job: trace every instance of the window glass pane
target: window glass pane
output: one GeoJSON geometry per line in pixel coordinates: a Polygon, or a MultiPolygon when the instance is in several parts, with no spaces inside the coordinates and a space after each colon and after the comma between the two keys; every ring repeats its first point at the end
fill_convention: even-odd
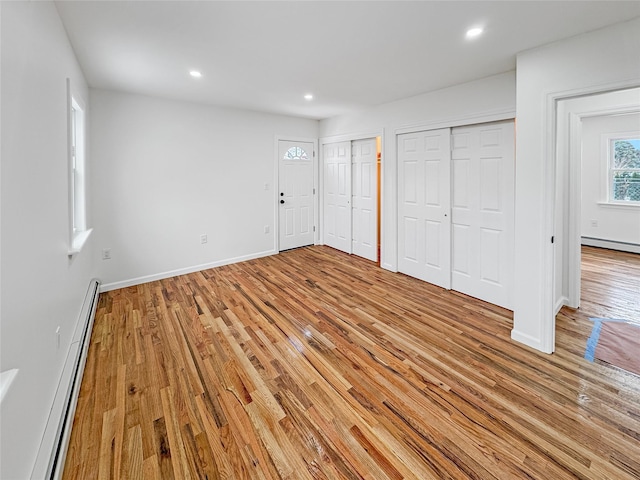
{"type": "Polygon", "coordinates": [[[290,147],[285,154],[284,157],[285,160],[308,160],[308,156],[306,151],[303,148],[295,146],[297,147],[290,147]]]}
{"type": "Polygon", "coordinates": [[[631,169],[640,168],[640,139],[627,139],[623,140],[614,140],[614,160],[613,169],[631,169]]]}
{"type": "Polygon", "coordinates": [[[640,172],[627,171],[625,172],[616,172],[613,177],[613,183],[612,188],[613,196],[613,200],[620,201],[627,201],[640,202],[640,172]]]}
{"type": "Polygon", "coordinates": [[[610,200],[621,202],[640,202],[640,138],[627,138],[625,139],[617,139],[612,141],[612,152],[610,167],[610,200]]]}

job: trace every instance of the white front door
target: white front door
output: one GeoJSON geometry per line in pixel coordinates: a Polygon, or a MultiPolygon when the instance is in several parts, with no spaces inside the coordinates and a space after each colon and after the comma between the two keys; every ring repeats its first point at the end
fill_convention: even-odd
{"type": "Polygon", "coordinates": [[[313,185],[313,143],[307,142],[279,141],[279,183],[278,187],[279,221],[279,251],[314,244],[314,239],[313,227],[314,223],[313,185]]]}
{"type": "Polygon", "coordinates": [[[357,255],[373,261],[377,261],[378,230],[377,225],[377,159],[376,138],[353,141],[351,146],[352,152],[352,252],[357,255]]]}
{"type": "Polygon", "coordinates": [[[515,168],[514,137],[514,121],[496,123],[454,128],[452,132],[452,278],[451,288],[455,290],[506,308],[512,309],[512,295],[514,252],[514,174],[515,168]]]}
{"type": "Polygon", "coordinates": [[[451,243],[450,230],[450,128],[398,135],[398,236],[398,265],[399,271],[445,288],[450,288],[450,249],[451,243]]]}
{"type": "Polygon", "coordinates": [[[324,169],[324,185],[323,206],[324,214],[323,243],[347,253],[351,253],[351,167],[351,141],[323,145],[324,169]]]}

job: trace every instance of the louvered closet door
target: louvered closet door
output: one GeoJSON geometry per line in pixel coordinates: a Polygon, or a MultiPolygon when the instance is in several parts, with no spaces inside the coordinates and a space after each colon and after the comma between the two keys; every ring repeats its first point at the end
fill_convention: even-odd
{"type": "Polygon", "coordinates": [[[515,165],[514,142],[514,121],[496,123],[454,128],[452,134],[452,289],[506,308],[512,309],[512,296],[514,249],[514,173],[515,165]]]}
{"type": "Polygon", "coordinates": [[[347,253],[351,253],[351,155],[351,142],[348,141],[324,145],[323,153],[324,165],[324,185],[323,200],[324,220],[323,239],[325,244],[347,253]]]}
{"type": "Polygon", "coordinates": [[[398,265],[399,271],[445,288],[450,288],[450,248],[451,244],[450,229],[450,129],[437,130],[398,135],[398,209],[398,235],[398,265]]]}

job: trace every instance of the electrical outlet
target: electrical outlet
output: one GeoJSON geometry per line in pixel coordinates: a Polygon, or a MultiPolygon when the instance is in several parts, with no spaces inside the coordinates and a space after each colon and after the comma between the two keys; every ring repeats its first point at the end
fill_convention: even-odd
{"type": "Polygon", "coordinates": [[[201,244],[205,244],[209,241],[208,240],[207,234],[203,234],[200,236],[200,240],[201,244]]]}
{"type": "Polygon", "coordinates": [[[591,222],[591,227],[598,227],[598,220],[592,219],[591,222]]]}
{"type": "Polygon", "coordinates": [[[109,260],[112,258],[111,255],[111,250],[110,248],[106,248],[102,250],[102,259],[105,260],[109,260]]]}
{"type": "Polygon", "coordinates": [[[269,225],[265,225],[264,228],[264,233],[267,234],[270,232],[270,228],[269,225]]]}
{"type": "Polygon", "coordinates": [[[267,191],[269,190],[269,183],[265,183],[264,186],[264,190],[267,191]]]}

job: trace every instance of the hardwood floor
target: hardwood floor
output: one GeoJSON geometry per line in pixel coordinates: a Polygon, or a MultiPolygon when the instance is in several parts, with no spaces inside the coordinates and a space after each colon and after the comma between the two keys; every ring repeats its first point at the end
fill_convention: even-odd
{"type": "MultiPolygon", "coordinates": [[[[589,322],[582,311],[562,311],[558,318],[557,351],[553,356],[537,353],[510,340],[511,312],[380,268],[371,262],[324,247],[307,247],[273,256],[101,294],[64,473],[66,479],[124,478],[351,479],[569,479],[640,479],[640,377],[583,360],[589,322]]],[[[620,261],[639,272],[638,256],[620,261]]],[[[604,292],[593,287],[594,306],[604,292]]]]}
{"type": "Polygon", "coordinates": [[[640,324],[640,254],[628,253],[593,247],[583,246],[581,266],[582,271],[581,294],[581,312],[588,316],[607,318],[620,318],[640,324]]]}

